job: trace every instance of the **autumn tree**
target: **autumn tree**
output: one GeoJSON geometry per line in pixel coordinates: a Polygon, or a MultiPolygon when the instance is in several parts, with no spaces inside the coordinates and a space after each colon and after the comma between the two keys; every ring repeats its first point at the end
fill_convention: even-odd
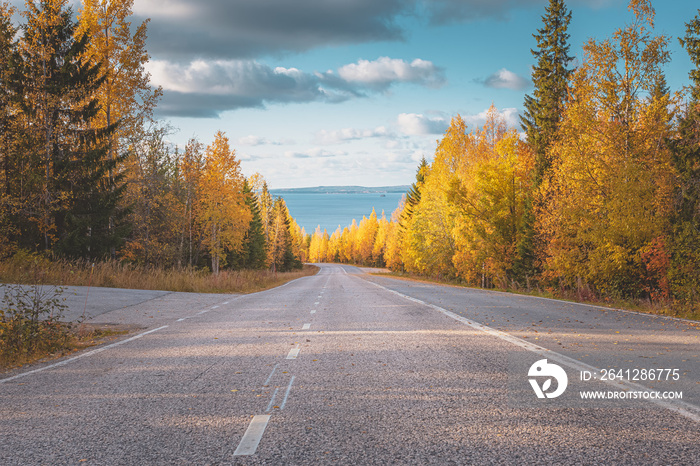
{"type": "Polygon", "coordinates": [[[200,202],[199,219],[204,235],[204,246],[210,257],[213,274],[218,274],[221,267],[225,262],[227,251],[241,251],[252,215],[250,210],[245,202],[246,198],[243,192],[244,178],[240,170],[240,161],[235,158],[235,151],[230,148],[228,139],[222,132],[218,131],[212,144],[206,147],[206,161],[200,184],[199,200],[200,202]]]}
{"type": "Polygon", "coordinates": [[[666,94],[653,92],[662,75],[662,67],[669,59],[666,37],[652,35],[654,12],[649,1],[634,0],[628,5],[634,17],[632,23],[616,31],[611,38],[600,42],[590,40],[585,46],[586,59],[573,75],[570,96],[562,120],[560,134],[551,151],[554,162],[552,181],[543,185],[546,202],[540,213],[542,232],[547,236],[546,259],[549,276],[565,278],[567,286],[591,285],[598,291],[609,295],[641,296],[664,292],[658,278],[664,275],[651,262],[663,263],[665,254],[663,237],[670,208],[672,170],[669,154],[664,142],[671,130],[670,103],[666,94]]]}
{"type": "MultiPolygon", "coordinates": [[[[437,148],[434,162],[429,166],[425,166],[422,162],[417,175],[417,186],[421,196],[412,211],[411,219],[405,223],[410,226],[401,239],[402,249],[401,259],[407,271],[438,277],[453,277],[455,271],[452,259],[455,252],[455,245],[452,231],[455,225],[456,208],[449,202],[447,191],[455,176],[456,160],[462,153],[466,125],[460,117],[455,117],[437,148]]],[[[408,195],[406,204],[408,207],[410,197],[408,195]]]]}
{"type": "Polygon", "coordinates": [[[525,215],[527,208],[527,199],[530,192],[531,153],[527,144],[521,141],[515,129],[508,129],[505,121],[493,105],[489,111],[484,126],[469,133],[466,138],[462,156],[458,158],[457,179],[452,182],[449,198],[459,210],[454,231],[456,246],[454,262],[460,276],[468,282],[487,286],[495,282],[498,286],[506,288],[516,281],[515,266],[519,257],[518,245],[524,233],[525,215]]]}
{"type": "Polygon", "coordinates": [[[101,108],[92,123],[98,127],[109,127],[119,121],[119,129],[113,134],[110,155],[113,159],[124,144],[140,134],[145,122],[152,118],[153,111],[162,92],[160,87],[153,89],[150,84],[150,76],[144,68],[150,57],[146,50],[147,26],[149,19],[134,28],[129,20],[132,13],[134,0],[83,0],[79,16],[78,34],[88,34],[91,38],[86,49],[86,58],[100,63],[104,71],[104,81],[95,94],[101,108]]]}

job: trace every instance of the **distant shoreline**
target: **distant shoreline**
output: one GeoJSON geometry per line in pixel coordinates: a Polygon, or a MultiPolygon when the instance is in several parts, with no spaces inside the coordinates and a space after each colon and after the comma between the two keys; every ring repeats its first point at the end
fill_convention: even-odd
{"type": "Polygon", "coordinates": [[[308,194],[355,194],[359,193],[368,194],[401,193],[405,193],[410,189],[410,185],[401,185],[397,186],[368,187],[358,186],[322,186],[314,187],[292,188],[270,189],[271,194],[283,194],[287,193],[308,194]]]}

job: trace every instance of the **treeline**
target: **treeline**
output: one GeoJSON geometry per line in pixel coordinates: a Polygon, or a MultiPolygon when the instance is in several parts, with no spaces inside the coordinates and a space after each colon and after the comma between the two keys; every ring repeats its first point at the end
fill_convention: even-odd
{"type": "Polygon", "coordinates": [[[482,287],[521,288],[545,287],[585,297],[609,297],[671,302],[678,308],[696,309],[700,300],[700,13],[687,23],[686,35],[680,40],[695,67],[690,73],[690,88],[671,94],[662,69],[670,61],[668,37],[653,34],[654,11],[649,0],[632,0],[629,5],[632,20],[603,41],[591,39],[584,45],[585,60],[573,69],[566,32],[572,16],[562,0],[551,0],[536,38],[533,94],[526,96],[522,127],[525,137],[507,125],[493,106],[483,127],[468,129],[463,119],[456,116],[438,145],[433,162],[420,164],[414,185],[390,221],[373,216],[350,228],[330,235],[316,230],[310,242],[309,259],[377,265],[428,276],[458,279],[482,287]]]}
{"type": "Polygon", "coordinates": [[[305,258],[304,233],[293,221],[282,198],[273,199],[259,174],[247,181],[225,135],[218,131],[212,144],[205,147],[193,138],[183,151],[168,143],[169,128],[152,116],[163,90],[152,88],[144,65],[150,60],[146,49],[147,21],[135,26],[129,22],[134,0],[84,0],[76,20],[66,0],[28,0],[20,29],[12,25],[13,8],[6,2],[0,3],[0,256],[6,257],[20,250],[74,259],[112,259],[162,267],[177,266],[210,267],[216,274],[222,267],[288,269],[300,267],[305,258]]]}

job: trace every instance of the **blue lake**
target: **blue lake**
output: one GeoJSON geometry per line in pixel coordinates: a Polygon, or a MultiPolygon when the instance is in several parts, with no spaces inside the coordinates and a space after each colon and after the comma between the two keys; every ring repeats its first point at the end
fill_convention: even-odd
{"type": "Polygon", "coordinates": [[[397,208],[404,193],[312,193],[278,192],[271,190],[273,196],[283,196],[291,215],[301,227],[304,227],[307,233],[313,233],[320,224],[321,230],[326,229],[330,236],[340,225],[341,229],[351,224],[354,218],[359,223],[363,216],[369,217],[373,207],[379,218],[385,212],[387,219],[390,219],[392,212],[397,208]]]}

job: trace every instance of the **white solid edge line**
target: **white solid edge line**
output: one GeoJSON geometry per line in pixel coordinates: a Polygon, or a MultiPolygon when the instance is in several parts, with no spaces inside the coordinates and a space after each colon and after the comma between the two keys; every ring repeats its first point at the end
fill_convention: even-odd
{"type": "Polygon", "coordinates": [[[287,400],[291,390],[293,383],[295,379],[295,376],[292,376],[287,388],[282,402],[280,406],[280,410],[283,410],[286,405],[287,400]]]}
{"type": "MultiPolygon", "coordinates": [[[[531,352],[545,356],[570,368],[579,371],[600,371],[595,367],[590,365],[511,335],[505,332],[499,331],[471,320],[440,307],[390,289],[370,281],[363,280],[376,286],[401,297],[438,311],[449,317],[475,329],[509,342],[531,352]]],[[[650,398],[646,400],[682,415],[696,422],[700,422],[700,407],[683,401],[668,401],[650,398]]],[[[624,388],[639,391],[652,392],[655,391],[633,382],[623,381],[602,381],[607,384],[619,388],[624,388]]]]}
{"type": "Polygon", "coordinates": [[[0,379],[0,383],[6,382],[21,378],[35,373],[65,365],[76,360],[99,353],[108,349],[133,341],[151,333],[153,333],[168,327],[167,325],[147,331],[130,338],[102,347],[56,363],[26,372],[4,379],[0,379]]]}
{"type": "Polygon", "coordinates": [[[266,427],[270,419],[271,415],[255,415],[251,421],[238,446],[233,455],[235,456],[252,455],[255,453],[264,433],[266,427]]]}

